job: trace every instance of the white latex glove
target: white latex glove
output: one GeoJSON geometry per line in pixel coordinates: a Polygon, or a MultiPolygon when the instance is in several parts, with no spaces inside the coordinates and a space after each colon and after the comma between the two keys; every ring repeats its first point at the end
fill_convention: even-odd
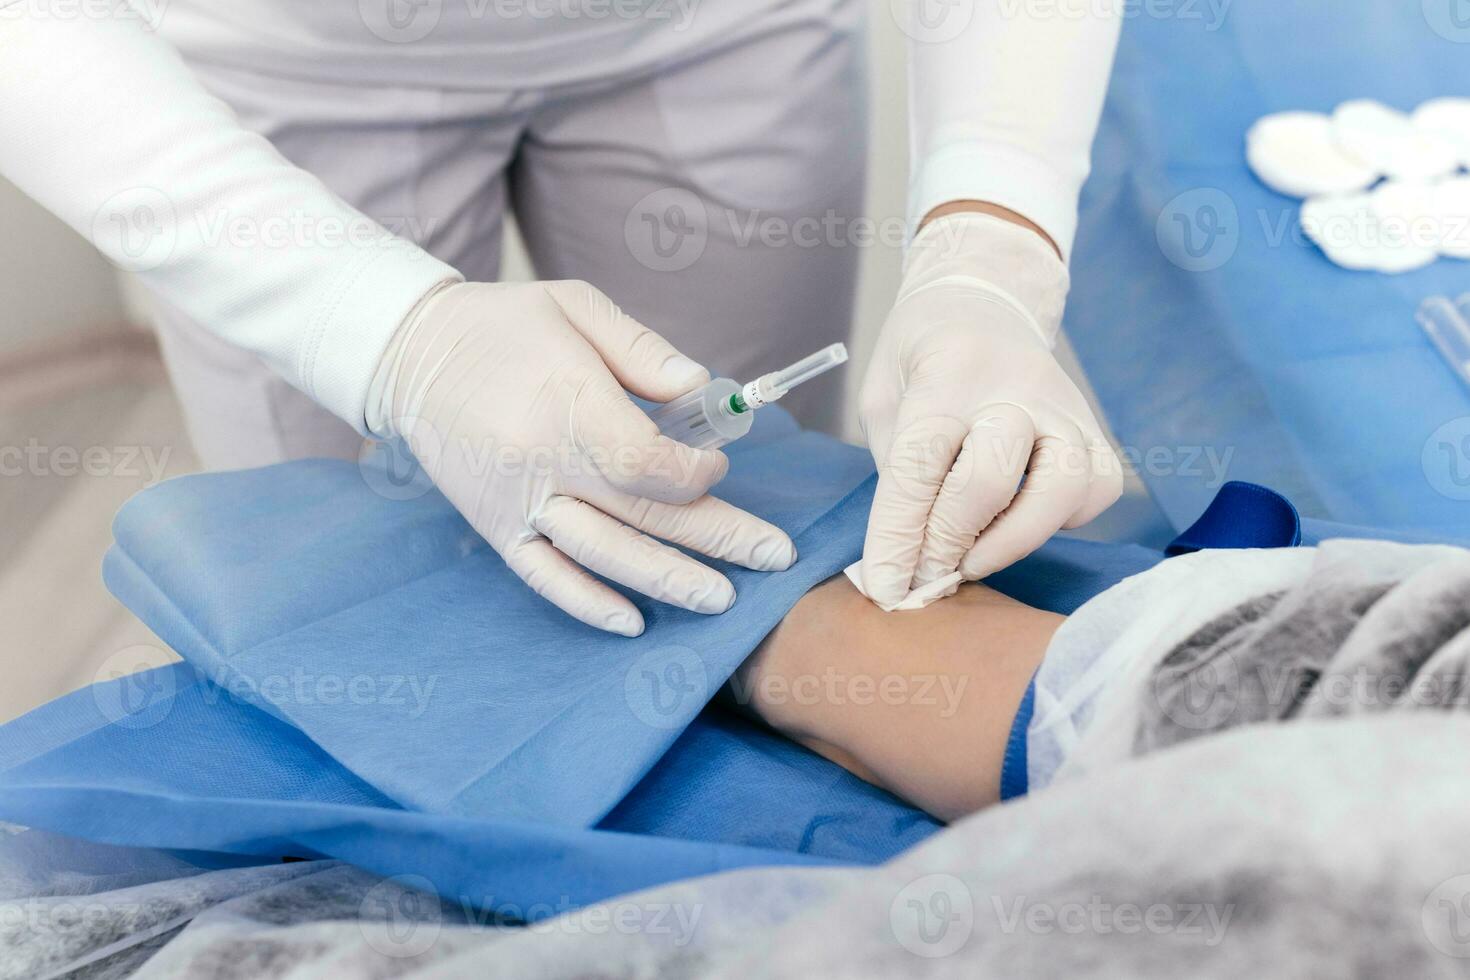
{"type": "Polygon", "coordinates": [[[958,571],[963,580],[979,580],[1026,556],[1060,529],[1086,524],[1116,501],[1122,490],[1122,466],[1081,394],[1051,354],[1069,283],[1066,267],[1047,241],[1035,232],[988,215],[959,212],[926,224],[911,246],[898,299],[885,324],[863,383],[860,411],[863,428],[880,473],[861,562],[863,591],[880,606],[894,607],[914,590],[958,571]]]}
{"type": "Polygon", "coordinates": [[[631,602],[587,573],[584,568],[664,602],[707,614],[723,613],[736,599],[727,578],[648,535],[758,570],[783,570],[795,561],[794,546],[783,531],[706,493],[729,469],[724,453],[693,449],[665,437],[623,391],[666,402],[709,380],[708,372],[618,309],[606,296],[586,283],[569,281],[519,284],[452,284],[432,293],[400,328],[382,359],[369,399],[368,427],[381,436],[401,436],[445,496],[531,588],[573,616],[593,626],[634,637],[644,630],[643,618],[631,602]]]}

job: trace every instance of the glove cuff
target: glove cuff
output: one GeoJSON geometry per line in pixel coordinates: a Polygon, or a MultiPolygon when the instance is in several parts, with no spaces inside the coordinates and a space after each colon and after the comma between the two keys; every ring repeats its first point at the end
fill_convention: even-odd
{"type": "Polygon", "coordinates": [[[390,439],[397,434],[393,424],[397,413],[395,402],[398,388],[402,381],[406,351],[434,300],[461,282],[457,280],[446,280],[437,284],[422,296],[403,319],[388,344],[379,361],[369,386],[364,408],[365,422],[369,434],[384,439],[390,439]]]}
{"type": "Polygon", "coordinates": [[[964,280],[967,285],[1003,299],[1020,311],[1047,346],[1052,347],[1060,330],[1070,279],[1067,267],[1041,234],[994,216],[971,211],[942,216],[926,225],[911,244],[907,254],[899,300],[943,281],[964,280]]]}

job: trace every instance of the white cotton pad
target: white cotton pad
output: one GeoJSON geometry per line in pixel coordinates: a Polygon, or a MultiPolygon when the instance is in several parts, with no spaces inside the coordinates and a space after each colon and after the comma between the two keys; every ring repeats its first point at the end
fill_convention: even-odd
{"type": "Polygon", "coordinates": [[[1436,186],[1431,182],[1390,180],[1383,183],[1370,194],[1369,203],[1374,217],[1378,220],[1381,232],[1388,241],[1405,243],[1412,247],[1439,251],[1445,236],[1445,224],[1438,209],[1436,186]]]}
{"type": "Polygon", "coordinates": [[[1324,114],[1307,112],[1283,112],[1264,117],[1251,127],[1246,138],[1247,160],[1255,174],[1264,184],[1280,193],[1297,197],[1347,193],[1368,187],[1378,178],[1376,171],[1341,152],[1334,139],[1332,120],[1324,114]]]}
{"type": "Polygon", "coordinates": [[[1442,136],[1415,126],[1408,115],[1374,100],[1362,99],[1342,103],[1332,115],[1332,133],[1338,148],[1350,157],[1360,161],[1379,173],[1402,179],[1430,179],[1450,174],[1458,168],[1459,160],[1455,146],[1442,136]]]}
{"type": "Polygon", "coordinates": [[[1317,197],[1306,201],[1302,207],[1301,222],[1304,231],[1334,264],[1348,269],[1389,273],[1403,273],[1429,265],[1436,260],[1439,251],[1435,247],[1414,242],[1391,223],[1383,223],[1374,207],[1372,194],[1355,194],[1317,197]]]}
{"type": "MultiPolygon", "coordinates": [[[[962,575],[957,571],[947,576],[913,590],[906,597],[895,604],[876,603],[885,612],[918,610],[955,593],[962,581],[962,575]]],[[[844,573],[860,594],[870,599],[863,586],[861,578],[861,559],[845,568],[844,573]]]]}
{"type": "Polygon", "coordinates": [[[1455,258],[1470,259],[1470,176],[1450,178],[1434,186],[1434,210],[1443,227],[1443,236],[1438,247],[1441,254],[1455,258]]]}
{"type": "Polygon", "coordinates": [[[1414,126],[1421,131],[1434,134],[1454,145],[1459,164],[1470,168],[1470,98],[1441,98],[1425,102],[1416,109],[1411,117],[1414,126]]]}

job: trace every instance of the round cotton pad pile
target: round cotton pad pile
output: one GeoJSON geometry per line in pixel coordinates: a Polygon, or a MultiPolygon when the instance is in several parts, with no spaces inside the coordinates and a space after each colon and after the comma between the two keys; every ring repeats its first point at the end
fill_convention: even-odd
{"type": "Polygon", "coordinates": [[[1303,230],[1334,263],[1347,269],[1391,273],[1403,273],[1426,266],[1437,259],[1437,250],[1414,241],[1402,220],[1393,218],[1386,220],[1375,205],[1374,194],[1359,193],[1351,195],[1336,195],[1311,198],[1302,207],[1301,220],[1303,230]]]}
{"type": "Polygon", "coordinates": [[[1415,127],[1422,131],[1435,134],[1449,143],[1454,147],[1460,165],[1470,167],[1470,98],[1441,98],[1426,102],[1417,108],[1411,118],[1415,127]]]}
{"type": "Polygon", "coordinates": [[[1250,166],[1266,185],[1283,194],[1300,197],[1349,192],[1368,187],[1379,174],[1368,165],[1345,154],[1334,140],[1332,119],[1324,114],[1307,112],[1284,112],[1265,117],[1256,123],[1247,134],[1247,155],[1250,166]]]}
{"type": "Polygon", "coordinates": [[[1353,158],[1362,161],[1379,174],[1402,179],[1430,179],[1450,174],[1458,168],[1459,162],[1455,147],[1443,137],[1415,126],[1408,115],[1375,101],[1366,99],[1344,102],[1332,115],[1333,134],[1339,148],[1353,158]]]}
{"type": "Polygon", "coordinates": [[[1455,175],[1461,166],[1470,166],[1470,99],[1444,98],[1424,103],[1411,116],[1369,98],[1344,102],[1330,116],[1312,112],[1283,112],[1261,118],[1247,134],[1247,161],[1260,180],[1276,192],[1308,199],[1302,208],[1302,228],[1332,262],[1349,269],[1399,273],[1421,268],[1441,255],[1470,259],[1470,177],[1455,175]]]}
{"type": "Polygon", "coordinates": [[[1439,251],[1446,256],[1463,259],[1470,259],[1470,177],[1461,176],[1444,181],[1434,186],[1434,201],[1433,210],[1443,224],[1443,235],[1439,244],[1439,251]]]}

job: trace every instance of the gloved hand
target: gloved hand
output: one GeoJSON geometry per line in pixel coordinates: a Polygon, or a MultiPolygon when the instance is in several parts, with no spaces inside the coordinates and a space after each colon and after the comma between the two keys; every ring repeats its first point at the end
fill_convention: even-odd
{"type": "Polygon", "coordinates": [[[643,618],[631,602],[584,571],[588,569],[658,600],[703,613],[722,613],[736,600],[726,577],[648,535],[758,570],[785,570],[796,558],[786,533],[706,493],[727,473],[728,461],[722,452],[695,450],[665,437],[623,390],[657,401],[668,401],[709,380],[708,372],[618,309],[606,296],[586,283],[569,281],[519,284],[453,284],[435,291],[407,318],[382,358],[368,401],[367,425],[379,436],[401,436],[439,489],[529,586],[574,617],[596,627],[634,637],[644,630],[643,618]]]}
{"type": "Polygon", "coordinates": [[[879,605],[897,604],[912,590],[959,570],[965,580],[978,580],[1028,555],[1059,529],[1083,525],[1109,507],[1122,492],[1122,467],[1085,400],[1051,354],[1069,282],[1066,266],[1038,233],[992,216],[967,212],[941,217],[926,224],[911,246],[898,299],[884,326],[863,383],[860,407],[862,425],[880,473],[861,564],[863,590],[879,605]]]}

